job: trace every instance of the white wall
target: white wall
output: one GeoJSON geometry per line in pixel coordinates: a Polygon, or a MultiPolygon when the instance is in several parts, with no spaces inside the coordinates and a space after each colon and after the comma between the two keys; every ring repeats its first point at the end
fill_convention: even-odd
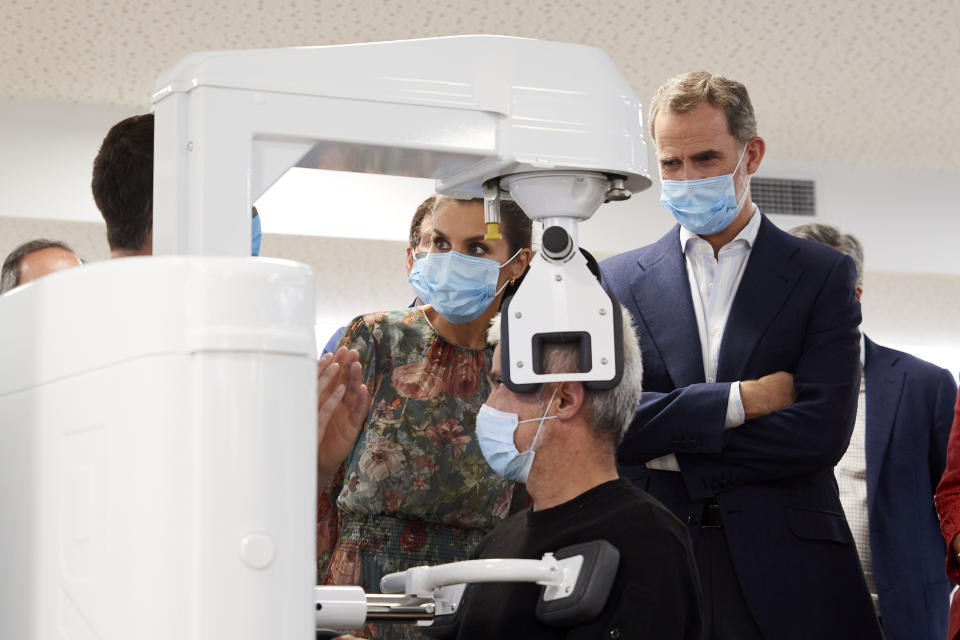
{"type": "MultiPolygon", "coordinates": [[[[316,275],[317,319],[318,342],[322,346],[333,331],[357,315],[371,311],[402,308],[414,298],[404,276],[403,260],[406,243],[402,241],[320,237],[269,233],[264,235],[262,250],[264,256],[280,257],[309,264],[316,275]]],[[[960,369],[960,341],[956,327],[960,312],[960,276],[866,271],[863,303],[864,329],[876,342],[912,353],[948,369],[956,376],[960,369]]],[[[108,255],[103,222],[81,222],[45,219],[0,217],[0,258],[22,242],[39,237],[48,237],[66,241],[87,261],[106,259],[108,255]]]]}
{"type": "MultiPolygon", "coordinates": [[[[766,158],[758,176],[815,180],[816,218],[771,215],[772,220],[784,229],[814,221],[834,225],[859,237],[866,248],[865,268],[869,270],[960,275],[960,262],[951,251],[934,251],[925,239],[945,233],[960,234],[960,208],[956,203],[960,174],[936,173],[889,167],[824,166],[766,158]]],[[[406,221],[417,204],[432,191],[430,181],[303,170],[296,170],[279,181],[258,203],[265,230],[286,233],[402,240],[406,237],[406,221]]],[[[653,241],[673,226],[673,218],[659,205],[659,182],[652,156],[654,185],[649,191],[637,194],[628,201],[603,205],[594,217],[581,227],[581,244],[598,255],[612,255],[653,241]]]]}
{"type": "MultiPolygon", "coordinates": [[[[943,241],[953,242],[960,232],[960,173],[925,171],[899,167],[823,165],[782,160],[768,156],[757,175],[769,177],[810,179],[815,181],[817,222],[834,225],[857,236],[865,247],[865,270],[896,272],[960,274],[960,261],[955,250],[943,241]]],[[[812,220],[786,216],[771,216],[783,229],[812,220]]]]}
{"type": "MultiPolygon", "coordinates": [[[[866,266],[869,270],[960,275],[960,264],[951,251],[932,249],[930,239],[960,233],[960,208],[956,203],[960,174],[924,172],[894,167],[820,165],[776,159],[776,141],[769,140],[769,153],[758,175],[816,180],[818,220],[857,234],[866,246],[866,266]]],[[[0,191],[5,205],[0,215],[77,220],[99,220],[89,189],[92,160],[109,126],[137,110],[110,107],[27,103],[0,100],[0,191]]],[[[407,222],[416,204],[431,191],[429,181],[373,176],[348,176],[306,170],[286,176],[258,202],[266,232],[275,232],[404,241],[407,222]],[[312,187],[303,177],[313,175],[312,187]]],[[[606,204],[582,229],[582,244],[597,255],[610,255],[653,241],[674,224],[669,214],[658,205],[658,185],[623,202],[606,204]]],[[[774,215],[774,221],[784,229],[810,220],[774,215]]],[[[656,183],[657,176],[651,144],[650,166],[656,183]]]]}
{"type": "MultiPolygon", "coordinates": [[[[866,292],[864,300],[864,329],[879,342],[909,350],[958,372],[960,367],[960,265],[955,244],[960,228],[960,209],[955,203],[960,175],[887,167],[824,165],[777,160],[775,141],[768,141],[769,153],[759,175],[816,180],[817,221],[835,225],[860,237],[866,248],[866,292]]],[[[258,202],[265,233],[264,254],[311,262],[318,274],[318,332],[324,334],[360,312],[405,305],[410,294],[402,274],[402,255],[409,219],[416,205],[430,192],[430,182],[403,179],[308,172],[288,174],[258,202]],[[323,240],[321,236],[359,240],[323,240]]],[[[57,224],[61,221],[100,221],[89,188],[92,161],[106,132],[116,121],[135,113],[135,109],[0,101],[0,196],[5,206],[0,212],[0,250],[3,256],[19,242],[39,235],[75,237],[85,258],[98,258],[107,254],[101,226],[57,224]]],[[[626,202],[606,204],[581,230],[581,244],[602,258],[653,241],[673,225],[670,215],[659,206],[657,184],[626,202]]],[[[781,228],[809,222],[811,218],[772,217],[781,228]]]]}
{"type": "Polygon", "coordinates": [[[90,187],[93,160],[106,133],[114,123],[137,112],[129,108],[20,102],[0,99],[0,200],[3,204],[0,215],[79,221],[96,221],[101,219],[92,197],[90,187]]]}

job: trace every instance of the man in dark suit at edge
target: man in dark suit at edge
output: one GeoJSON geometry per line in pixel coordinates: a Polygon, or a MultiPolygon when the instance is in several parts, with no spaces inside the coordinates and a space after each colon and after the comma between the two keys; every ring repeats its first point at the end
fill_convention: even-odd
{"type": "Polygon", "coordinates": [[[622,473],[661,501],[689,525],[703,588],[704,624],[711,639],[882,637],[849,528],[843,514],[832,469],[847,448],[853,425],[858,387],[860,307],[854,293],[855,269],[849,257],[789,236],[764,217],[750,200],[749,182],[766,152],[745,86],[702,71],[674,77],[658,90],[650,108],[650,123],[662,179],[662,203],[680,223],[656,243],[606,260],[601,265],[604,283],[634,316],[644,358],[644,396],[617,456],[622,473]]]}
{"type": "MultiPolygon", "coordinates": [[[[844,512],[854,536],[866,578],[887,640],[941,640],[946,637],[952,585],[945,571],[945,550],[933,496],[944,470],[957,386],[951,372],[904,352],[879,345],[863,335],[861,353],[862,374],[855,425],[850,445],[835,471],[844,512]]],[[[790,229],[791,234],[831,247],[853,258],[857,268],[857,299],[861,299],[863,283],[863,247],[857,238],[824,224],[807,224],[790,229]]]]}

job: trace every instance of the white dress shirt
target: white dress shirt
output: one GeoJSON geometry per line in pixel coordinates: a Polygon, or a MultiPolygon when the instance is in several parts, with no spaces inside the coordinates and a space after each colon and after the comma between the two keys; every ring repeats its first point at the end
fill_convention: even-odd
{"type": "Polygon", "coordinates": [[[872,563],[872,555],[869,536],[869,523],[867,499],[865,441],[866,429],[866,406],[865,383],[863,371],[865,354],[863,334],[861,332],[861,377],[856,419],[848,448],[835,468],[835,472],[842,506],[855,541],[867,584],[879,616],[879,602],[872,563]]]}
{"type": "MultiPolygon", "coordinates": [[[[699,335],[706,383],[716,382],[720,348],[725,328],[731,308],[759,229],[761,218],[757,207],[753,204],[753,214],[745,227],[728,243],[721,247],[716,258],[710,243],[682,227],[679,236],[686,267],[699,335]]],[[[731,383],[724,428],[733,428],[744,424],[745,416],[740,393],[739,382],[731,383]]],[[[648,468],[671,471],[680,471],[675,454],[671,454],[646,462],[648,468]]]]}

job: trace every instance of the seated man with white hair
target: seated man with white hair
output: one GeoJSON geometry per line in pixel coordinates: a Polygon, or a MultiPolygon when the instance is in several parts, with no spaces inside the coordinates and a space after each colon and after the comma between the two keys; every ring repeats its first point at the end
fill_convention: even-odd
{"type": "MultiPolygon", "coordinates": [[[[549,627],[534,615],[542,587],[532,583],[479,583],[470,585],[460,602],[459,622],[451,638],[616,638],[700,639],[700,589],[687,528],[659,502],[627,480],[619,478],[615,462],[615,449],[632,419],[641,394],[642,369],[640,352],[628,311],[623,311],[623,375],[618,385],[606,391],[590,391],[580,382],[544,383],[536,393],[516,394],[501,383],[499,315],[492,323],[488,340],[497,346],[493,356],[493,390],[477,416],[477,436],[485,457],[494,470],[513,481],[524,482],[534,504],[498,526],[482,540],[473,555],[478,558],[539,558],[568,546],[599,540],[609,541],[620,553],[616,576],[605,605],[597,616],[572,628],[549,627]]],[[[577,371],[577,353],[572,345],[550,345],[544,353],[544,371],[550,373],[577,371]]]]}

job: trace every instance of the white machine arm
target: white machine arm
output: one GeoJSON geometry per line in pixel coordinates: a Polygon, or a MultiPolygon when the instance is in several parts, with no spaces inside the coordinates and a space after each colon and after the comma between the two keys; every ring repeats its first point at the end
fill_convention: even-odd
{"type": "Polygon", "coordinates": [[[382,594],[366,594],[362,588],[351,586],[319,586],[315,588],[317,603],[316,621],[319,628],[347,629],[360,627],[368,620],[432,620],[434,615],[453,614],[467,583],[504,582],[531,582],[552,587],[560,592],[569,591],[576,582],[583,560],[582,555],[559,562],[548,552],[541,560],[519,559],[489,559],[464,561],[432,566],[421,566],[384,576],[381,581],[382,594]]]}
{"type": "Polygon", "coordinates": [[[537,608],[538,617],[551,623],[569,624],[594,616],[603,606],[611,589],[619,560],[619,552],[606,541],[596,540],[558,550],[556,555],[547,552],[541,559],[478,559],[431,566],[420,566],[384,576],[381,581],[382,594],[367,594],[359,587],[315,587],[317,627],[325,629],[348,629],[360,627],[367,621],[377,620],[394,622],[413,621],[422,626],[431,626],[437,618],[446,623],[456,614],[467,585],[481,583],[526,582],[544,586],[537,608]]]}
{"type": "Polygon", "coordinates": [[[414,567],[402,572],[389,574],[381,580],[381,588],[384,593],[406,593],[424,596],[431,595],[440,587],[469,582],[533,582],[543,585],[560,585],[566,576],[575,582],[579,566],[573,567],[569,561],[564,566],[549,553],[540,560],[508,559],[482,559],[457,562],[434,566],[424,566],[414,567]]]}
{"type": "Polygon", "coordinates": [[[530,582],[570,590],[576,582],[583,557],[559,562],[549,553],[540,560],[498,559],[464,561],[433,566],[421,566],[385,576],[380,583],[383,594],[368,594],[359,586],[319,586],[314,589],[317,603],[316,620],[318,628],[347,629],[361,627],[367,620],[400,621],[432,621],[434,616],[454,613],[467,583],[502,582],[530,582]]]}

